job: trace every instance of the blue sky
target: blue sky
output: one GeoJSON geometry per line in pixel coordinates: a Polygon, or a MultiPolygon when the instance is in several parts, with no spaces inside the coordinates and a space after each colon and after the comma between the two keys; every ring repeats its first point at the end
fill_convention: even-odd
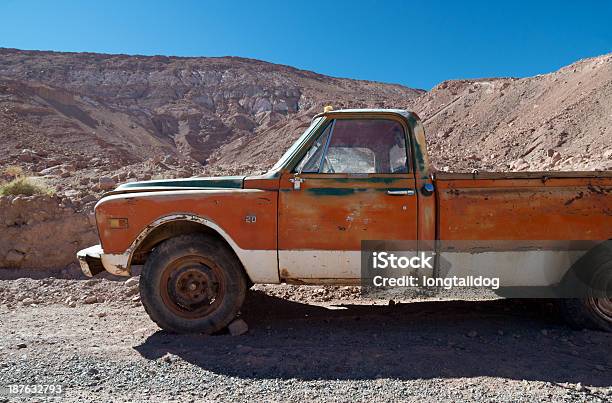
{"type": "Polygon", "coordinates": [[[316,3],[289,1],[114,1],[63,1],[0,0],[0,47],[47,50],[182,56],[242,56],[284,64],[335,76],[390,82],[427,89],[446,79],[503,76],[523,77],[552,71],[575,60],[612,51],[612,1],[407,1],[332,1],[316,3]]]}

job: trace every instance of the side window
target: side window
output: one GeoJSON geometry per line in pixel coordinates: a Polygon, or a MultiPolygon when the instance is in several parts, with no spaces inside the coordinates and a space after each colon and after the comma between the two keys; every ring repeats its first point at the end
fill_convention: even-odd
{"type": "Polygon", "coordinates": [[[319,172],[323,154],[334,122],[330,122],[324,130],[323,132],[311,147],[294,170],[295,172],[314,173],[319,172]]]}
{"type": "Polygon", "coordinates": [[[320,173],[407,173],[408,169],[406,149],[406,140],[403,128],[400,123],[392,120],[376,119],[341,119],[335,121],[331,135],[326,155],[322,158],[323,164],[320,173]]]}

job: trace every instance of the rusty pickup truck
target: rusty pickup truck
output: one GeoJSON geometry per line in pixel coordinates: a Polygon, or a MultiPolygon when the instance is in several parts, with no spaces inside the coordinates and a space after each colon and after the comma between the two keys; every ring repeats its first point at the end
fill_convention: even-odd
{"type": "MultiPolygon", "coordinates": [[[[498,277],[505,287],[546,287],[564,284],[578,260],[591,279],[608,291],[558,299],[562,310],[574,326],[612,330],[612,246],[612,172],[433,173],[429,165],[423,124],[414,112],[390,109],[327,110],[313,118],[311,124],[270,170],[262,175],[162,180],[126,183],[105,195],[94,207],[101,244],[80,251],[77,255],[84,273],[90,277],[104,270],[119,276],[128,276],[141,264],[140,294],[145,310],[160,327],[177,332],[216,332],[228,325],[240,310],[247,288],[256,283],[325,284],[359,284],[362,280],[362,242],[369,240],[412,241],[432,245],[474,244],[461,250],[442,246],[458,252],[454,275],[477,274],[498,277]],[[550,244],[564,244],[568,248],[546,248],[550,244]]],[[[441,275],[434,269],[430,275],[441,275]]]]}

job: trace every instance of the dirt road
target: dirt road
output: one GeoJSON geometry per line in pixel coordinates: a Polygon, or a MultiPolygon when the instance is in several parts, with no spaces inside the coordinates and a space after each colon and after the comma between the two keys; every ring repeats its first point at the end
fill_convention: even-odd
{"type": "MultiPolygon", "coordinates": [[[[556,316],[548,304],[510,300],[395,303],[361,300],[355,290],[344,286],[334,288],[275,286],[260,287],[249,293],[242,315],[251,328],[246,335],[185,336],[167,334],[150,321],[137,299],[133,284],[108,280],[17,279],[0,281],[0,388],[12,384],[62,384],[64,401],[311,401],[321,399],[328,401],[447,401],[470,400],[501,401],[612,401],[612,337],[607,333],[569,330],[556,316]]],[[[4,394],[0,401],[20,400],[4,394]]]]}

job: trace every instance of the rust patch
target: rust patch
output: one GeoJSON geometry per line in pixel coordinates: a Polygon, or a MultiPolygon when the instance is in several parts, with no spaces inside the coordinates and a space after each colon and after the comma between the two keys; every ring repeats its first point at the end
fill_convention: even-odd
{"type": "Polygon", "coordinates": [[[577,196],[574,197],[568,200],[563,204],[566,206],[571,205],[574,201],[582,199],[584,196],[584,192],[580,191],[577,196]]]}
{"type": "Polygon", "coordinates": [[[586,187],[592,192],[601,195],[605,195],[612,192],[612,188],[605,188],[597,186],[595,186],[591,184],[590,184],[586,187]]]}

